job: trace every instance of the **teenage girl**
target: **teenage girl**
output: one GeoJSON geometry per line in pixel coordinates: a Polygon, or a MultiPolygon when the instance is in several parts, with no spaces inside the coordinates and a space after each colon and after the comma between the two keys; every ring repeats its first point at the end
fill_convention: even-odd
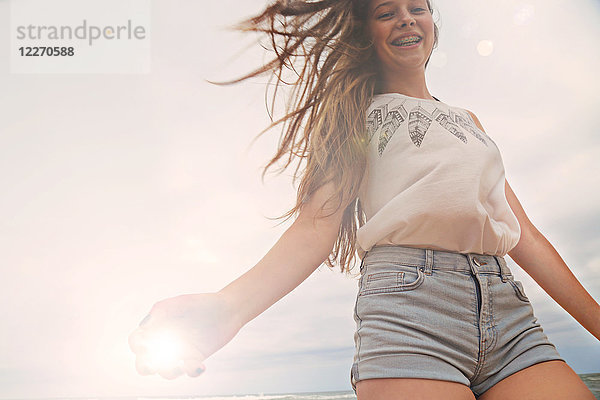
{"type": "Polygon", "coordinates": [[[548,340],[519,281],[515,280],[503,257],[507,254],[594,337],[600,339],[600,307],[582,286],[547,239],[531,223],[506,179],[499,149],[471,111],[444,103],[429,93],[424,72],[439,35],[429,0],[277,0],[260,14],[241,25],[244,30],[266,33],[277,55],[272,62],[240,79],[273,72],[278,85],[292,81],[291,110],[272,126],[282,125],[282,139],[277,153],[264,170],[287,154],[287,167],[296,155],[308,163],[302,173],[295,207],[285,215],[297,217],[269,252],[250,270],[218,292],[179,296],[158,302],[130,338],[138,372],[172,378],[184,374],[196,377],[204,371],[204,360],[226,344],[246,324],[299,285],[324,261],[331,268],[335,260],[348,274],[357,252],[361,259],[359,287],[354,310],[356,349],[349,379],[360,400],[383,399],[529,399],[594,399],[593,395],[548,340]],[[147,339],[165,327],[178,332],[186,346],[179,364],[166,370],[148,364],[147,339]]]}

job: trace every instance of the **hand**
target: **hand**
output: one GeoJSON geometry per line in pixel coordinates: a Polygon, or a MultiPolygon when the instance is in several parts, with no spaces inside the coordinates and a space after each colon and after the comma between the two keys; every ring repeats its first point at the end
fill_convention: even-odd
{"type": "Polygon", "coordinates": [[[135,331],[129,337],[129,344],[136,357],[136,370],[143,375],[158,374],[167,379],[173,379],[185,373],[192,378],[198,376],[206,369],[203,361],[230,341],[244,325],[237,320],[234,307],[221,292],[213,293],[182,295],[157,302],[135,331]]]}

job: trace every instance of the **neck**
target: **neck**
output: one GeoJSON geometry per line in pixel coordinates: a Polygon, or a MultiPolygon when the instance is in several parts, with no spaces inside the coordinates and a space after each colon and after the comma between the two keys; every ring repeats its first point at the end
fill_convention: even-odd
{"type": "Polygon", "coordinates": [[[412,97],[433,100],[433,96],[429,93],[426,83],[424,71],[423,69],[416,70],[387,72],[383,72],[383,82],[382,89],[384,93],[400,93],[412,97]]]}

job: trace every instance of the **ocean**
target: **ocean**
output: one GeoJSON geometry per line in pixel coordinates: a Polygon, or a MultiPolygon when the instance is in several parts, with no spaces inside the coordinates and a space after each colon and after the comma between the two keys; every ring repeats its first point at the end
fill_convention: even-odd
{"type": "MultiPolygon", "coordinates": [[[[193,398],[189,397],[185,398],[187,400],[357,400],[353,391],[339,391],[337,392],[317,392],[295,393],[265,394],[254,394],[227,396],[214,396],[193,398]]],[[[600,373],[594,373],[592,374],[579,374],[582,380],[592,392],[597,400],[600,400],[600,373]]],[[[183,398],[173,398],[165,399],[164,397],[159,400],[183,400],[183,398]]],[[[158,398],[148,399],[149,400],[158,400],[158,398]]],[[[139,398],[136,400],[147,400],[145,399],[139,398]]]]}
{"type": "MultiPolygon", "coordinates": [[[[130,400],[222,400],[352,400],[356,400],[355,392],[351,391],[331,392],[318,392],[296,393],[266,393],[220,396],[190,397],[166,397],[154,398],[146,397],[144,398],[140,397],[130,400]]],[[[600,400],[600,373],[592,374],[579,374],[580,378],[594,394],[597,400],[600,400]]]]}
{"type": "Polygon", "coordinates": [[[590,389],[595,396],[597,400],[600,400],[600,373],[593,373],[589,374],[578,374],[583,381],[590,389]]]}
{"type": "MultiPolygon", "coordinates": [[[[353,391],[336,391],[334,392],[316,392],[294,393],[272,393],[268,394],[264,393],[256,394],[232,395],[197,397],[176,397],[168,398],[164,397],[158,398],[139,398],[130,400],[222,400],[355,400],[356,397],[353,391]]],[[[597,400],[600,400],[600,373],[592,373],[590,374],[578,374],[583,381],[593,393],[597,400]]]]}
{"type": "MultiPolygon", "coordinates": [[[[350,400],[357,399],[353,391],[331,391],[329,392],[315,392],[293,393],[267,393],[249,394],[227,395],[205,396],[168,396],[146,397],[127,397],[99,398],[95,397],[74,399],[75,398],[65,399],[60,399],[56,398],[51,400],[350,400]]],[[[600,373],[592,373],[590,374],[578,374],[582,380],[592,392],[597,400],[600,400],[600,373]]]]}

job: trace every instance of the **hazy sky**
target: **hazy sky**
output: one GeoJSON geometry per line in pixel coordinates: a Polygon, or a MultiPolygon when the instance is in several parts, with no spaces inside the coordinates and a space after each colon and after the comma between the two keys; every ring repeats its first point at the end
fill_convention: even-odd
{"type": "MultiPolygon", "coordinates": [[[[252,38],[227,31],[225,27],[261,9],[263,1],[216,1],[153,1],[151,37],[152,55],[151,74],[10,75],[8,28],[0,36],[0,182],[3,188],[0,208],[0,398],[141,395],[198,395],[222,393],[350,390],[354,324],[352,312],[358,282],[322,266],[299,287],[241,330],[231,343],[206,361],[207,373],[196,379],[185,377],[172,381],[137,375],[126,338],[156,300],[180,294],[218,290],[260,261],[286,228],[268,219],[286,212],[296,198],[289,172],[281,176],[268,175],[264,186],[260,180],[261,168],[277,147],[277,131],[265,135],[250,148],[251,139],[267,124],[262,80],[221,88],[205,82],[235,77],[262,61],[262,54],[252,38]]],[[[508,180],[534,224],[544,233],[593,297],[600,301],[600,132],[598,127],[600,54],[596,41],[600,34],[600,2],[589,0],[501,0],[436,0],[442,37],[428,70],[429,91],[444,102],[473,110],[501,150],[508,180]]],[[[508,265],[522,282],[546,334],[577,373],[600,372],[600,343],[586,331],[507,256],[508,265]]],[[[9,26],[9,1],[0,0],[0,26],[9,26]]]]}

